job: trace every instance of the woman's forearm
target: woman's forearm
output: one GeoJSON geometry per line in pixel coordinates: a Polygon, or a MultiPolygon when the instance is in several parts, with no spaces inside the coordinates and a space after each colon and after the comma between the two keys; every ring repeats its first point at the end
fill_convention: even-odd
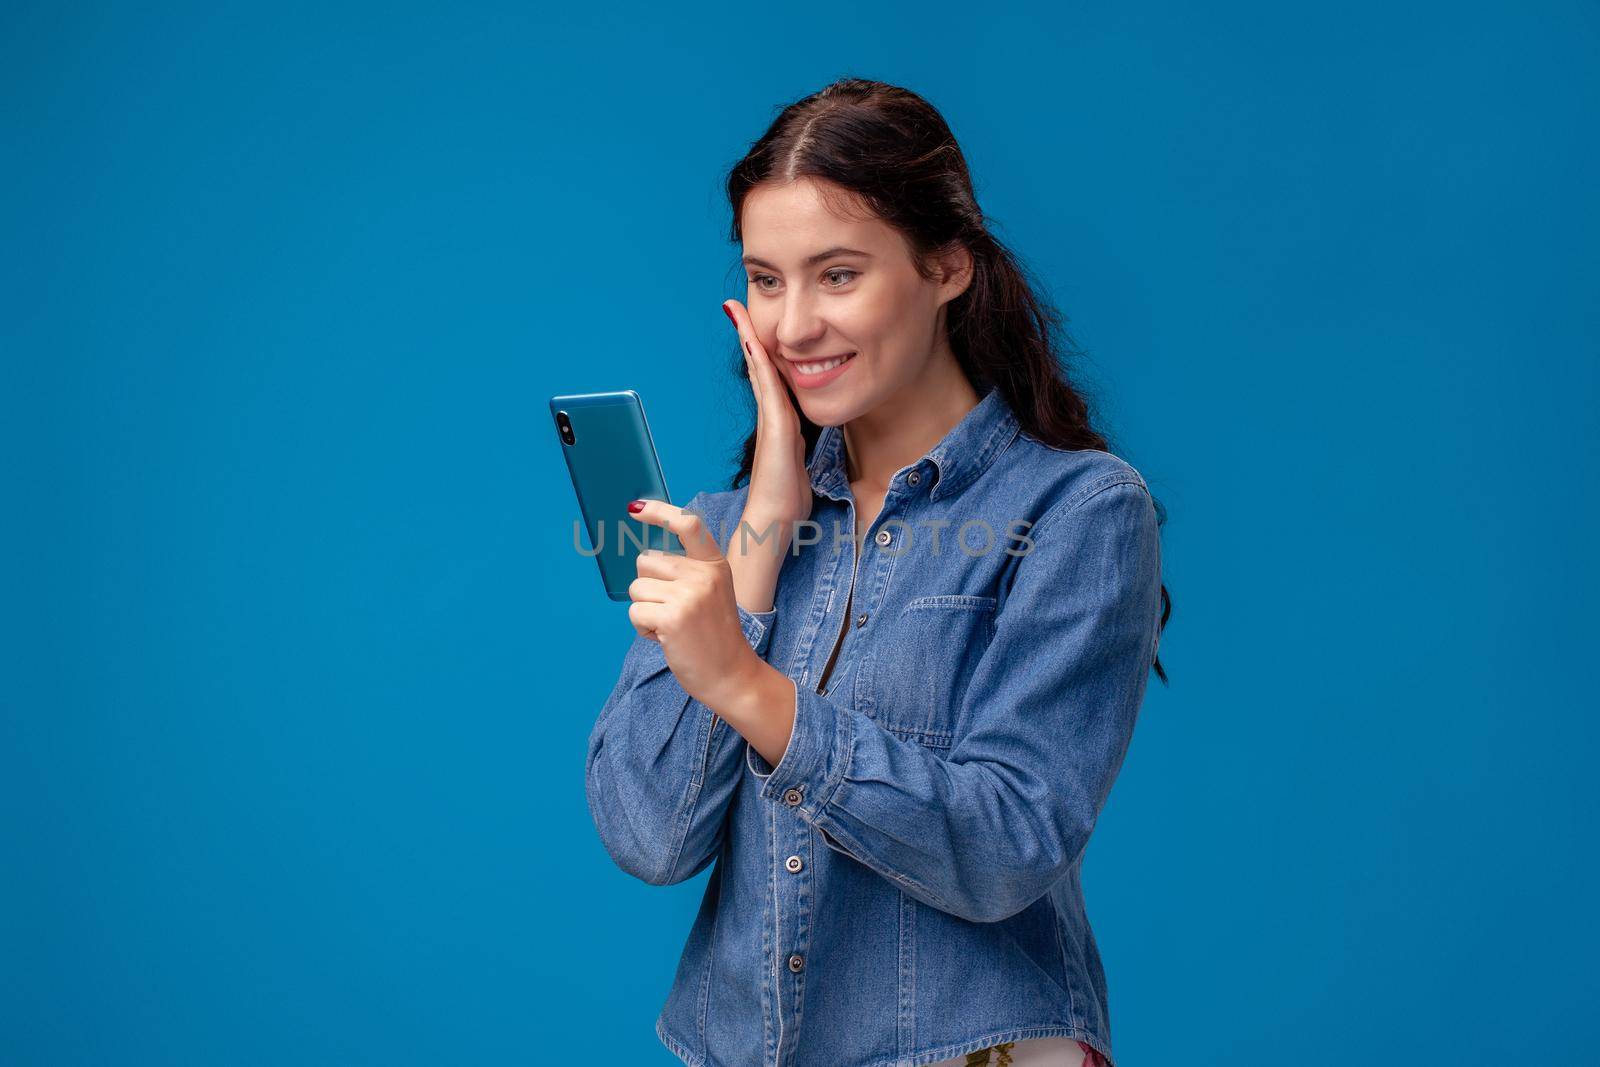
{"type": "MultiPolygon", "coordinates": [[[[708,706],[775,766],[785,751],[793,724],[795,697],[793,683],[782,673],[757,657],[749,657],[748,668],[729,676],[725,695],[720,695],[708,706]]],[[[760,614],[774,609],[776,584],[793,534],[793,523],[745,515],[729,536],[725,554],[733,577],[736,602],[747,611],[760,614]]]]}
{"type": "Polygon", "coordinates": [[[769,611],[773,609],[776,584],[792,534],[792,524],[745,515],[729,536],[726,557],[733,575],[736,600],[745,610],[756,613],[769,611]]]}
{"type": "Polygon", "coordinates": [[[789,743],[796,715],[797,690],[794,682],[785,674],[758,658],[751,657],[747,671],[729,681],[725,694],[714,697],[713,711],[749,742],[750,746],[774,767],[780,762],[789,743]]]}

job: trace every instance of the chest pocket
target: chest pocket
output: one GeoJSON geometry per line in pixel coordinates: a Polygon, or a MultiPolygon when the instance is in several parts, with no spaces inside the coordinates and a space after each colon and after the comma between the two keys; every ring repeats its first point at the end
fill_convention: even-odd
{"type": "Polygon", "coordinates": [[[907,604],[886,630],[880,630],[870,651],[864,651],[856,679],[855,701],[858,708],[891,732],[935,748],[948,749],[952,744],[957,713],[974,668],[994,635],[995,597],[957,593],[918,597],[907,604]]]}

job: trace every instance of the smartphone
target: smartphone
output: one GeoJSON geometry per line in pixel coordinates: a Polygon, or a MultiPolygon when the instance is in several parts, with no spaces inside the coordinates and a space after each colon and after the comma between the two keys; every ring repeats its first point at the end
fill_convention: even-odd
{"type": "Polygon", "coordinates": [[[634,389],[615,392],[554,396],[549,405],[588,536],[588,549],[597,561],[606,592],[612,601],[630,601],[627,588],[637,576],[637,556],[643,547],[682,554],[686,551],[678,537],[664,528],[638,520],[626,510],[630,499],[650,499],[671,502],[640,396],[634,389]]]}

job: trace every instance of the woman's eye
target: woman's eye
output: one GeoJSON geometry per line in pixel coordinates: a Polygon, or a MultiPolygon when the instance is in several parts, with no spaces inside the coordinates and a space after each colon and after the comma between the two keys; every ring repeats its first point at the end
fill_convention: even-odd
{"type": "MultiPolygon", "coordinates": [[[[828,287],[835,288],[842,288],[861,272],[843,268],[835,268],[824,273],[823,277],[829,279],[828,287]]],[[[749,279],[750,284],[760,291],[773,292],[776,287],[777,279],[770,275],[762,274],[754,274],[749,279]],[[769,286],[767,282],[775,283],[769,286]]]]}

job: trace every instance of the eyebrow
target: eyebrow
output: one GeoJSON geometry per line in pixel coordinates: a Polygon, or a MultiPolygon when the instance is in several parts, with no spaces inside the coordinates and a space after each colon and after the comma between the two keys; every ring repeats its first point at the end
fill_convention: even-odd
{"type": "MultiPolygon", "coordinates": [[[[821,261],[838,256],[856,256],[869,259],[873,258],[871,254],[858,250],[839,246],[835,246],[811,256],[804,261],[804,266],[811,266],[821,261]]],[[[743,264],[760,266],[773,270],[779,270],[776,266],[754,256],[747,255],[742,258],[743,264]]]]}

